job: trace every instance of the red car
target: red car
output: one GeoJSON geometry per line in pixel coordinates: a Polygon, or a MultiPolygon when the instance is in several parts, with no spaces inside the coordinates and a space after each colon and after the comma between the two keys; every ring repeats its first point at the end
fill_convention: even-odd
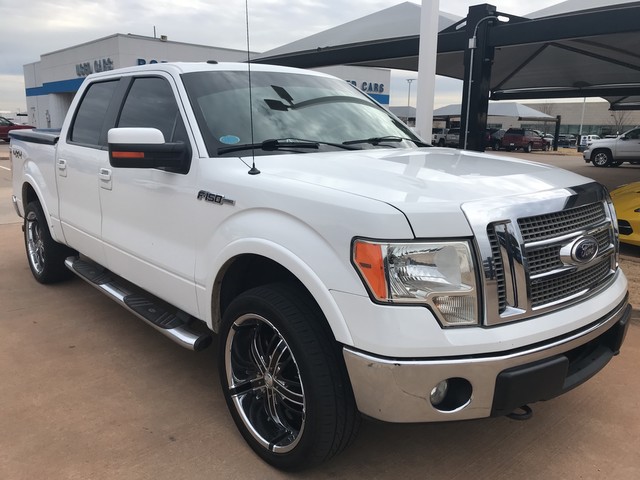
{"type": "Polygon", "coordinates": [[[22,125],[16,124],[4,117],[0,117],[0,140],[7,141],[9,140],[8,133],[10,130],[23,129],[32,129],[36,127],[29,125],[22,125]]]}
{"type": "Polygon", "coordinates": [[[509,128],[505,133],[501,141],[502,147],[506,149],[507,151],[521,149],[526,152],[530,152],[534,149],[548,151],[550,144],[544,138],[532,130],[517,128],[509,128]]]}

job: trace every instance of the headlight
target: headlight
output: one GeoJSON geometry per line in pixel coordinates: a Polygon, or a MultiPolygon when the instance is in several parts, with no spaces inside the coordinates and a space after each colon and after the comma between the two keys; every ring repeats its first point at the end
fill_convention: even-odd
{"type": "Polygon", "coordinates": [[[478,325],[478,297],[475,268],[470,245],[468,241],[387,243],[362,240],[356,240],[353,245],[352,257],[354,265],[362,277],[369,292],[377,301],[392,304],[426,304],[430,305],[444,326],[478,325]]]}

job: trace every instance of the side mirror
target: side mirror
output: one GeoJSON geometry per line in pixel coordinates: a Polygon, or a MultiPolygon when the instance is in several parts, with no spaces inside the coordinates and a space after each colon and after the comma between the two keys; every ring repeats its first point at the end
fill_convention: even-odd
{"type": "Polygon", "coordinates": [[[189,170],[190,152],[188,145],[182,142],[172,143],[166,143],[161,131],[154,128],[113,128],[108,131],[109,159],[111,166],[118,168],[163,168],[180,173],[185,173],[189,170]]]}

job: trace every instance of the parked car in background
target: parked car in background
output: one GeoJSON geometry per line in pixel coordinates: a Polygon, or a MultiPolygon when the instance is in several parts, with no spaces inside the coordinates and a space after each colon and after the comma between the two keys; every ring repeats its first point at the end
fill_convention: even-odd
{"type": "Polygon", "coordinates": [[[635,182],[620,187],[612,191],[611,195],[618,220],[619,234],[619,241],[633,245],[640,246],[640,182],[635,182]]]}
{"type": "Polygon", "coordinates": [[[575,147],[576,145],[576,138],[574,135],[568,134],[560,134],[558,140],[558,146],[561,147],[575,147]]]}
{"type": "Polygon", "coordinates": [[[492,150],[497,151],[501,149],[502,147],[502,139],[507,130],[504,129],[498,129],[492,133],[490,139],[490,143],[486,146],[491,146],[492,150]]]}
{"type": "Polygon", "coordinates": [[[460,128],[452,128],[448,130],[445,138],[445,142],[446,146],[455,148],[459,148],[460,138],[460,128]]]}
{"type": "Polygon", "coordinates": [[[16,124],[8,119],[0,116],[0,140],[9,141],[8,132],[12,130],[25,129],[32,129],[36,127],[29,125],[16,124]]]}
{"type": "Polygon", "coordinates": [[[640,127],[637,127],[615,138],[596,139],[587,144],[586,150],[583,153],[583,157],[586,163],[591,162],[594,166],[601,167],[616,167],[627,161],[633,164],[640,164],[640,127]]]}
{"type": "Polygon", "coordinates": [[[602,139],[601,138],[601,137],[597,135],[581,135],[579,138],[579,143],[580,147],[588,147],[593,141],[602,139]]]}
{"type": "Polygon", "coordinates": [[[501,142],[502,147],[508,151],[520,149],[526,152],[530,152],[533,150],[549,150],[550,144],[540,135],[533,130],[518,128],[509,128],[504,135],[501,142]]]}
{"type": "Polygon", "coordinates": [[[431,143],[435,146],[444,147],[446,143],[446,135],[449,129],[445,128],[432,128],[432,139],[431,143]]]}

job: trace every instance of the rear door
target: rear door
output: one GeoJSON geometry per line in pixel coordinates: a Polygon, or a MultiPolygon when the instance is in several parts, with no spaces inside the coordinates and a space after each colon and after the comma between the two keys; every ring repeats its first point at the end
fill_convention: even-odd
{"type": "Polygon", "coordinates": [[[115,98],[118,94],[120,83],[119,79],[91,83],[85,90],[69,127],[66,138],[61,138],[58,144],[55,168],[61,225],[67,243],[85,255],[100,263],[104,263],[105,259],[101,241],[101,207],[98,187],[101,174],[109,166],[106,138],[106,131],[115,118],[116,106],[115,98]]]}

